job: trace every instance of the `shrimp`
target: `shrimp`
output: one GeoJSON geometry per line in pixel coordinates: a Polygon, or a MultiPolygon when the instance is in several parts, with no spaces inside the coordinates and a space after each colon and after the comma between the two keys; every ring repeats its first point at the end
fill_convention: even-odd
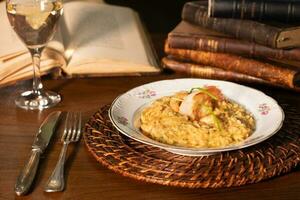
{"type": "Polygon", "coordinates": [[[190,94],[188,94],[180,104],[179,109],[179,113],[186,115],[192,119],[193,120],[201,121],[200,120],[200,119],[208,116],[211,115],[214,109],[217,105],[218,100],[220,100],[224,99],[224,98],[221,92],[217,87],[213,86],[206,86],[203,88],[194,88],[198,90],[196,91],[192,90],[190,94]]]}
{"type": "Polygon", "coordinates": [[[205,86],[204,89],[216,97],[217,97],[217,100],[223,100],[224,98],[224,97],[220,89],[219,89],[215,86],[205,86]]]}
{"type": "Polygon", "coordinates": [[[179,108],[181,104],[184,99],[188,94],[187,92],[180,92],[176,93],[173,97],[171,97],[170,101],[170,105],[171,109],[175,111],[175,112],[179,112],[179,108]]]}

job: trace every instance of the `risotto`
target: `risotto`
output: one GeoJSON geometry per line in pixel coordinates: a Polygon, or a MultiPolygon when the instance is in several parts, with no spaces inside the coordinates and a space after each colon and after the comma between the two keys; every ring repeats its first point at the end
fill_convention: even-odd
{"type": "Polygon", "coordinates": [[[255,128],[255,121],[252,115],[242,106],[224,97],[220,90],[213,86],[208,86],[204,88],[197,88],[196,91],[191,90],[190,92],[180,92],[171,96],[163,97],[155,101],[141,112],[140,121],[140,128],[144,134],[153,139],[163,143],[185,147],[208,148],[223,147],[238,143],[244,140],[251,135],[255,128]]]}

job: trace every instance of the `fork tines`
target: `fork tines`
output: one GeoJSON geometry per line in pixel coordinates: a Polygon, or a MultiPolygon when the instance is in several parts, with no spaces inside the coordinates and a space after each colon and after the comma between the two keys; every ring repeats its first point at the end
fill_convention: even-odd
{"type": "Polygon", "coordinates": [[[61,141],[66,142],[75,142],[79,140],[81,132],[81,112],[76,113],[74,112],[68,112],[66,116],[64,130],[61,140],[61,141]]]}

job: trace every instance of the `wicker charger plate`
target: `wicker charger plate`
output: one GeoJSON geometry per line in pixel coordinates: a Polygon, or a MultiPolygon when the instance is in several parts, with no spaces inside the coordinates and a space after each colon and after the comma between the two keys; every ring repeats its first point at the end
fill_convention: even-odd
{"type": "Polygon", "coordinates": [[[108,116],[108,110],[109,106],[107,105],[94,114],[86,124],[84,137],[85,143],[88,149],[98,162],[112,170],[127,177],[130,177],[138,180],[165,185],[195,188],[215,188],[237,186],[254,183],[276,176],[289,172],[294,167],[300,162],[300,133],[298,132],[300,121],[300,113],[294,109],[286,105],[281,105],[285,111],[286,118],[282,128],[278,133],[266,141],[254,146],[240,150],[227,152],[211,156],[197,157],[192,157],[177,155],[158,148],[146,145],[131,139],[118,132],[112,125],[108,116]]]}

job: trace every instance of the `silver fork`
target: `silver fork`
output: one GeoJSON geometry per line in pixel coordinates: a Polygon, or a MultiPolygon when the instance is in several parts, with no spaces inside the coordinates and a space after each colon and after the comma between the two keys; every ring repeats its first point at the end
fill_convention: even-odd
{"type": "Polygon", "coordinates": [[[81,113],[77,114],[75,113],[68,112],[66,118],[63,135],[62,136],[61,141],[63,142],[63,146],[59,156],[59,159],[54,170],[52,174],[48,180],[44,189],[45,192],[53,192],[62,191],[64,188],[64,168],[65,160],[68,144],[72,142],[76,142],[80,139],[81,129],[81,113]]]}

